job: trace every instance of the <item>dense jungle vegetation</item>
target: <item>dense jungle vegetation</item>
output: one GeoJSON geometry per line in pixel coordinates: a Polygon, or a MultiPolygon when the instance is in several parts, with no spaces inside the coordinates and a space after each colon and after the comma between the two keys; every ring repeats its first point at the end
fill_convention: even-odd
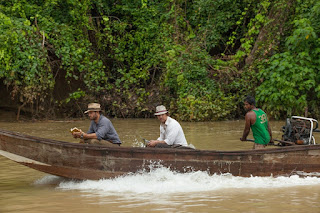
{"type": "Polygon", "coordinates": [[[34,118],[81,117],[89,102],[98,101],[104,106],[107,115],[126,118],[131,117],[152,117],[157,104],[165,104],[176,119],[188,121],[199,121],[229,119],[243,117],[243,98],[248,94],[255,95],[257,102],[257,106],[263,108],[272,118],[279,119],[292,115],[305,115],[318,118],[320,114],[320,2],[316,0],[107,0],[2,0],[0,4],[0,66],[1,108],[15,110],[18,119],[21,113],[29,114],[34,118]]]}

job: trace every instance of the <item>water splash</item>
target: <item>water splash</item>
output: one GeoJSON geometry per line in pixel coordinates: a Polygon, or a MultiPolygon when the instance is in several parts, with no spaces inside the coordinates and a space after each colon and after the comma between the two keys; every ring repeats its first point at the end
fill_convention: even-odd
{"type": "Polygon", "coordinates": [[[144,142],[139,141],[137,138],[135,138],[132,143],[132,147],[145,147],[145,146],[144,142]]]}
{"type": "Polygon", "coordinates": [[[61,183],[61,182],[65,180],[65,178],[52,175],[47,175],[43,177],[44,178],[39,179],[34,182],[34,185],[57,185],[61,183]]]}
{"type": "Polygon", "coordinates": [[[197,171],[186,173],[180,173],[174,172],[167,168],[163,167],[159,167],[146,172],[142,172],[119,177],[112,179],[106,179],[95,181],[90,180],[77,182],[69,180],[63,181],[59,184],[57,188],[65,190],[82,190],[88,192],[99,192],[103,194],[113,195],[122,194],[142,194],[155,195],[179,193],[200,192],[205,192],[228,189],[254,189],[277,188],[299,186],[316,185],[320,184],[320,178],[307,176],[302,178],[297,175],[295,175],[288,177],[237,177],[230,174],[217,175],[219,174],[210,175],[205,172],[197,171]]]}

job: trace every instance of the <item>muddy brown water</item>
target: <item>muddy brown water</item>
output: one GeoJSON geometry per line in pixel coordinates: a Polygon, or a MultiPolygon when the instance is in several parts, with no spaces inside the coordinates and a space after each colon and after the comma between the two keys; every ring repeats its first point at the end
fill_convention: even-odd
{"type": "MultiPolygon", "coordinates": [[[[147,173],[142,172],[109,180],[89,181],[74,181],[53,176],[25,167],[0,156],[0,212],[98,212],[320,212],[320,178],[314,177],[255,177],[245,178],[228,175],[217,175],[209,176],[204,172],[194,172],[186,174],[179,174],[164,168],[156,168],[152,171],[147,173]]],[[[244,120],[238,121],[204,122],[181,122],[188,142],[199,149],[226,150],[234,150],[251,149],[253,143],[240,141],[244,125],[244,120]]],[[[0,128],[36,136],[77,143],[77,140],[71,137],[70,128],[77,127],[87,131],[89,124],[89,120],[72,121],[20,122],[0,122],[0,128]]],[[[142,138],[155,139],[159,136],[159,122],[155,119],[111,119],[124,146],[143,146],[142,138]]],[[[280,130],[285,121],[272,121],[271,125],[274,138],[280,139],[282,134],[280,130]]],[[[319,135],[315,135],[317,140],[320,144],[319,135]]]]}

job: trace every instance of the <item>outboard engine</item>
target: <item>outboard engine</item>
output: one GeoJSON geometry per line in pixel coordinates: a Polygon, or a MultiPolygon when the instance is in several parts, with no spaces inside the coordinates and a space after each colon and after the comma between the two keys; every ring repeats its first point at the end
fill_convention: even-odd
{"type": "Polygon", "coordinates": [[[313,135],[313,132],[319,132],[318,127],[318,121],[314,119],[310,118],[303,117],[297,116],[292,116],[291,118],[287,118],[286,123],[286,125],[282,127],[282,130],[284,134],[282,136],[282,141],[285,142],[289,142],[287,143],[283,143],[283,145],[290,145],[290,141],[294,146],[294,144],[301,145],[311,145],[316,144],[315,139],[313,135]]]}

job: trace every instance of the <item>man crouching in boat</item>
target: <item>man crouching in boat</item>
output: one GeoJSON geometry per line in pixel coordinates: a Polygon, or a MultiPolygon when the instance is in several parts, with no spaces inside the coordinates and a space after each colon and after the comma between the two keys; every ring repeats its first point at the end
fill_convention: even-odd
{"type": "Polygon", "coordinates": [[[121,142],[117,133],[110,120],[103,115],[101,113],[101,109],[100,104],[96,103],[92,103],[88,104],[88,110],[84,112],[88,115],[91,122],[89,129],[87,133],[81,132],[83,131],[77,132],[73,132],[72,134],[74,138],[81,138],[80,143],[98,144],[103,145],[108,145],[112,144],[120,146],[121,142]]]}
{"type": "Polygon", "coordinates": [[[165,106],[161,105],[156,107],[156,112],[155,114],[160,122],[160,137],[156,140],[150,140],[150,141],[147,146],[149,147],[164,148],[188,148],[188,145],[182,128],[180,124],[174,119],[168,116],[168,111],[167,111],[165,106]]]}
{"type": "Polygon", "coordinates": [[[253,134],[254,140],[254,144],[253,149],[260,149],[265,148],[266,145],[270,142],[272,142],[272,134],[271,129],[269,125],[268,120],[266,113],[262,110],[255,107],[255,101],[254,97],[248,95],[244,101],[244,107],[247,112],[245,116],[245,129],[244,129],[242,138],[239,139],[242,141],[246,141],[248,135],[250,131],[250,127],[251,127],[253,134]]]}

